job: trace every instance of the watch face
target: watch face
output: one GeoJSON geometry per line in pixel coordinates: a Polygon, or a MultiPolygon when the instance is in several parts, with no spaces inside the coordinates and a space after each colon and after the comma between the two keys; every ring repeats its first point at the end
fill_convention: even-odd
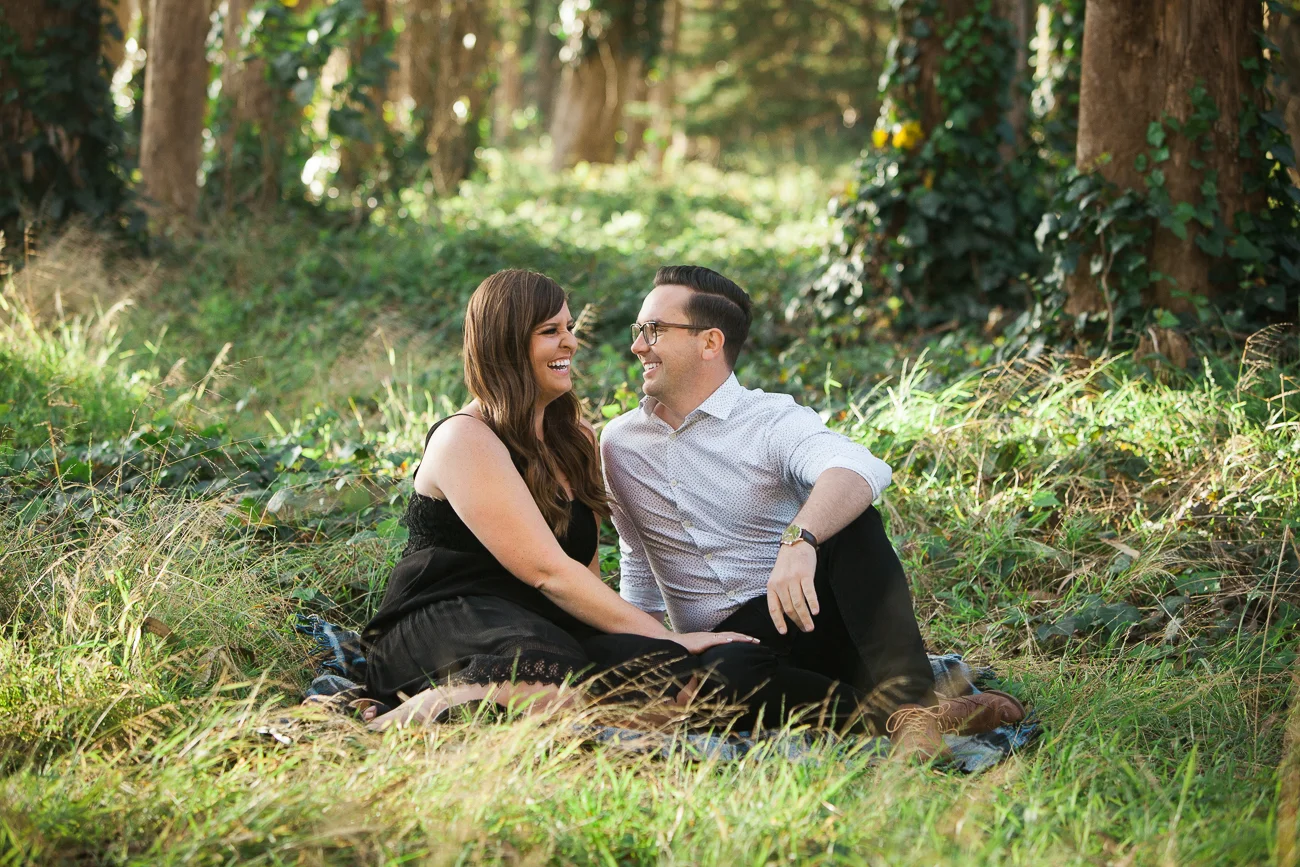
{"type": "Polygon", "coordinates": [[[789,525],[783,532],[780,541],[785,544],[791,544],[801,538],[801,529],[794,525],[789,525]]]}

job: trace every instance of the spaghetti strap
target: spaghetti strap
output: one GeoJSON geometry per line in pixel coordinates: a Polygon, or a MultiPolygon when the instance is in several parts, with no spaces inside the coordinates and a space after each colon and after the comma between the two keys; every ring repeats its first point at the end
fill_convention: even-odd
{"type": "MultiPolygon", "coordinates": [[[[430,439],[439,426],[449,419],[458,416],[475,417],[468,413],[455,413],[439,420],[432,425],[425,437],[423,450],[427,450],[430,439]]],[[[413,480],[420,467],[421,462],[417,464],[412,472],[412,478],[413,480]]]]}
{"type": "Polygon", "coordinates": [[[426,435],[424,442],[424,448],[427,449],[430,440],[433,434],[441,424],[453,417],[462,416],[474,418],[471,414],[461,412],[452,414],[441,419],[433,424],[426,435]]]}

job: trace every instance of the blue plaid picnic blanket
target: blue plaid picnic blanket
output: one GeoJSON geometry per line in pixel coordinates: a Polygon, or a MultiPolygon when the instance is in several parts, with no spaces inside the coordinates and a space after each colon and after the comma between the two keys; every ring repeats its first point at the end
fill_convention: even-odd
{"type": "Polygon", "coordinates": [[[297,617],[294,630],[312,639],[315,676],[305,692],[304,698],[359,695],[364,682],[366,661],[358,633],[333,624],[314,614],[309,615],[299,612],[297,617]]]}
{"type": "MultiPolygon", "coordinates": [[[[698,760],[736,761],[752,753],[791,760],[803,760],[821,756],[865,756],[872,758],[889,754],[888,737],[842,736],[802,731],[715,734],[682,732],[650,732],[607,726],[583,729],[591,742],[631,753],[663,757],[679,755],[698,760]]],[[[330,623],[317,615],[298,614],[295,630],[312,640],[316,673],[303,698],[333,697],[341,704],[362,694],[366,662],[358,633],[330,623]]],[[[943,735],[951,753],[946,762],[961,772],[975,773],[993,766],[1027,746],[1041,734],[1041,725],[1031,713],[1024,721],[973,736],[943,735]]],[[[992,669],[971,667],[956,653],[929,656],[940,696],[955,696],[974,693],[997,676],[992,669]]]]}

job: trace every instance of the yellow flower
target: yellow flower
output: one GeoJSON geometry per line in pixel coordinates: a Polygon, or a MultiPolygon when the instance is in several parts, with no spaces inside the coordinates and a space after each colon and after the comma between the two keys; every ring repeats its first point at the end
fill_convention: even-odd
{"type": "Polygon", "coordinates": [[[299,0],[282,0],[284,6],[290,8],[295,8],[298,4],[299,0]]]}
{"type": "Polygon", "coordinates": [[[909,121],[896,129],[893,134],[892,142],[895,147],[905,150],[911,150],[920,143],[923,138],[922,131],[919,123],[915,121],[909,121]]]}
{"type": "Polygon", "coordinates": [[[885,129],[875,129],[872,133],[872,142],[875,147],[882,148],[889,142],[889,132],[885,129]]]}

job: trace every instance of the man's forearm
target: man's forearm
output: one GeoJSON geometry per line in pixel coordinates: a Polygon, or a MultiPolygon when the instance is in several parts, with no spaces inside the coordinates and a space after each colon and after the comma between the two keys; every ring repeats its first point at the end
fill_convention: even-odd
{"type": "Polygon", "coordinates": [[[817,479],[808,499],[795,518],[794,523],[812,533],[820,542],[835,535],[872,505],[874,496],[871,486],[863,477],[851,470],[834,467],[823,472],[817,479]]]}

